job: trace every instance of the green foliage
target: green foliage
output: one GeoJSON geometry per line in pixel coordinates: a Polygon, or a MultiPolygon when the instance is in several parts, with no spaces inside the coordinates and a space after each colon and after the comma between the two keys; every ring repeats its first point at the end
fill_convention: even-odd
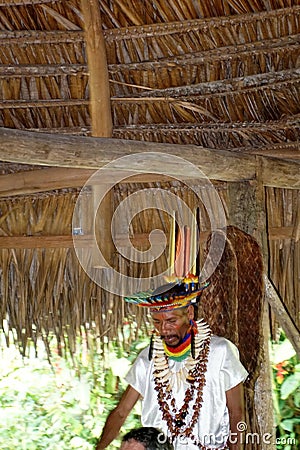
{"type": "Polygon", "coordinates": [[[282,450],[295,450],[299,448],[300,440],[300,364],[292,346],[282,332],[278,343],[273,343],[272,350],[272,359],[274,404],[276,421],[277,443],[277,449],[282,450]]]}
{"type": "MultiPolygon", "coordinates": [[[[78,355],[73,358],[72,364],[64,358],[58,357],[53,349],[52,367],[45,358],[28,357],[22,359],[18,351],[12,346],[8,349],[2,348],[0,371],[0,450],[68,450],[73,449],[90,450],[94,448],[108,414],[116,404],[125,386],[124,377],[137,353],[138,344],[134,344],[130,350],[130,359],[126,353],[120,355],[120,349],[112,343],[106,351],[106,355],[95,353],[92,358],[89,353],[78,355]],[[80,367],[80,371],[76,370],[75,367],[80,367]]],[[[123,433],[140,424],[140,413],[137,406],[126,422],[126,426],[120,431],[123,433]]],[[[119,448],[119,440],[110,445],[111,449],[119,448]]]]}

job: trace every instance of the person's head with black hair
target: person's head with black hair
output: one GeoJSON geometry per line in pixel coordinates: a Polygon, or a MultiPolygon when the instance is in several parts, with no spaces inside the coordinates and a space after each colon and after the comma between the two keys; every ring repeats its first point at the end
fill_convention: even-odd
{"type": "Polygon", "coordinates": [[[153,427],[142,427],[133,429],[124,436],[122,440],[121,450],[173,450],[174,448],[169,440],[163,432],[153,427]]]}

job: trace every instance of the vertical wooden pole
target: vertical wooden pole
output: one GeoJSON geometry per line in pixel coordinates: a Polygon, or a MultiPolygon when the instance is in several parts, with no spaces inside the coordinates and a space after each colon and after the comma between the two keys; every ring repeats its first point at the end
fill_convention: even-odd
{"type": "MultiPolygon", "coordinates": [[[[268,251],[266,227],[265,190],[262,178],[262,168],[260,159],[257,158],[256,180],[248,182],[229,183],[229,222],[255,237],[259,244],[262,252],[265,270],[267,269],[268,261],[268,251]]],[[[268,313],[268,304],[264,297],[262,308],[262,340],[261,357],[262,361],[260,369],[260,374],[255,384],[255,408],[259,424],[261,437],[265,435],[271,435],[270,442],[265,443],[262,438],[260,440],[258,448],[262,450],[275,450],[275,435],[273,415],[273,403],[271,375],[271,366],[269,352],[270,328],[268,313]]]]}
{"type": "MultiPolygon", "coordinates": [[[[273,407],[273,398],[272,375],[269,350],[270,334],[269,310],[267,301],[264,295],[262,322],[262,341],[263,346],[262,351],[262,362],[260,374],[256,382],[255,391],[255,403],[258,420],[262,436],[270,435],[271,437],[268,443],[263,440],[261,447],[262,450],[275,450],[275,433],[273,407]]],[[[256,176],[257,184],[254,193],[254,213],[256,216],[257,227],[253,234],[261,246],[265,270],[267,272],[268,262],[268,253],[266,208],[265,197],[265,188],[262,177],[262,162],[259,156],[257,160],[256,176]]]]}
{"type": "Polygon", "coordinates": [[[112,120],[109,81],[105,43],[102,28],[102,24],[99,4],[99,0],[82,0],[81,4],[85,30],[85,34],[87,57],[89,73],[90,105],[90,110],[92,126],[92,135],[96,137],[112,137],[112,120]]]}
{"type": "MultiPolygon", "coordinates": [[[[112,137],[112,120],[109,81],[105,43],[103,34],[99,0],[83,0],[81,1],[85,32],[86,48],[89,73],[90,107],[92,130],[92,136],[97,137],[112,137]]],[[[95,261],[96,266],[99,262],[101,266],[108,266],[112,264],[115,250],[113,243],[110,229],[113,213],[113,193],[111,189],[101,201],[101,206],[95,220],[95,232],[98,239],[98,243],[100,250],[104,257],[102,261],[95,261]]],[[[94,194],[94,209],[93,213],[95,214],[98,208],[98,197],[97,186],[93,186],[94,194]]]]}

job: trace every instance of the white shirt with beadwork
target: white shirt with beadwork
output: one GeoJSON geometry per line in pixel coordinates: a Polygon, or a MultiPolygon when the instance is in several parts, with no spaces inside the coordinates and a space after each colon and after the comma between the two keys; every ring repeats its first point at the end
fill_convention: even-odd
{"type": "MultiPolygon", "coordinates": [[[[229,416],[226,404],[226,391],[234,387],[245,380],[248,374],[240,361],[237,347],[227,339],[213,335],[211,338],[203,391],[203,400],[198,419],[192,433],[204,447],[220,449],[224,448],[229,435],[229,416]]],[[[142,395],[142,414],[141,419],[142,425],[155,427],[168,434],[168,428],[159,408],[153,375],[153,359],[149,361],[148,356],[149,346],[140,353],[126,377],[126,381],[142,395]]],[[[173,443],[175,450],[194,450],[199,449],[189,437],[179,435],[173,443]]],[[[181,409],[188,383],[185,381],[173,387],[172,394],[175,399],[177,408],[181,409]]],[[[169,367],[172,372],[179,372],[184,365],[185,361],[180,362],[169,359],[169,367]]],[[[187,425],[192,417],[193,411],[189,411],[184,421],[187,425]]]]}

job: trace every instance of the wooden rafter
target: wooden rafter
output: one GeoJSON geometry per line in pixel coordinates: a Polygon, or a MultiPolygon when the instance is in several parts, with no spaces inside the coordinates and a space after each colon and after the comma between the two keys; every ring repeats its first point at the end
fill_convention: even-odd
{"type": "MultiPolygon", "coordinates": [[[[108,168],[107,181],[111,176],[113,169],[120,170],[117,159],[123,156],[132,154],[148,152],[159,152],[180,157],[189,161],[202,170],[206,177],[214,180],[233,181],[251,180],[256,178],[257,164],[258,157],[262,167],[262,178],[264,186],[271,186],[295,189],[300,189],[300,166],[296,161],[291,162],[260,156],[233,153],[223,150],[215,150],[198,147],[194,145],[177,145],[104,138],[94,138],[79,136],[52,135],[0,128],[0,160],[8,162],[22,163],[26,162],[30,164],[60,167],[94,169],[102,168],[108,163],[116,162],[108,168]]],[[[128,169],[132,175],[152,172],[161,175],[162,169],[160,160],[158,156],[143,166],[138,163],[135,167],[133,159],[128,169]]],[[[189,175],[175,162],[165,169],[165,175],[189,178],[189,175]]],[[[104,183],[104,171],[101,176],[104,183]]]]}

